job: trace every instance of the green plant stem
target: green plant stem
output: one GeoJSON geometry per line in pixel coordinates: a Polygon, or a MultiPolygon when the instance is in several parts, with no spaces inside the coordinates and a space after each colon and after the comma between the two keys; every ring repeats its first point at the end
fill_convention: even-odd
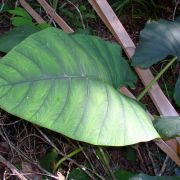
{"type": "Polygon", "coordinates": [[[70,158],[75,155],[82,151],[83,148],[81,147],[79,148],[78,148],[73,151],[66,156],[61,159],[57,162],[55,166],[54,171],[56,171],[60,165],[61,164],[69,158],[70,158]]]}
{"type": "Polygon", "coordinates": [[[116,178],[109,164],[109,162],[103,149],[99,146],[98,147],[99,151],[103,159],[104,164],[107,168],[113,180],[116,180],[116,178]]]}
{"type": "Polygon", "coordinates": [[[175,58],[172,58],[170,62],[161,70],[153,80],[149,82],[149,83],[145,88],[139,95],[136,99],[138,101],[140,101],[142,98],[152,86],[165,72],[177,59],[177,57],[173,57],[175,58]]]}

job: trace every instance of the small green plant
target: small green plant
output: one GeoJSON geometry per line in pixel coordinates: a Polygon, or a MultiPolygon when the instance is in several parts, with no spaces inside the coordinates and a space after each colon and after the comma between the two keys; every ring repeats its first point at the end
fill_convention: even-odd
{"type": "Polygon", "coordinates": [[[11,18],[11,20],[13,25],[16,26],[31,25],[33,25],[32,17],[22,8],[20,7],[16,7],[16,8],[12,10],[8,10],[6,11],[14,16],[11,18]]]}
{"type": "Polygon", "coordinates": [[[3,52],[7,53],[8,52],[14,47],[19,44],[19,43],[30,35],[43,29],[50,27],[50,25],[46,23],[38,24],[34,23],[31,17],[23,8],[17,7],[16,8],[12,10],[8,10],[6,11],[13,15],[12,19],[11,17],[11,22],[14,27],[13,28],[13,29],[7,32],[0,37],[0,51],[3,52]]]}
{"type": "Polygon", "coordinates": [[[132,86],[136,79],[127,62],[122,58],[120,45],[104,41],[97,37],[80,34],[69,35],[55,28],[48,28],[31,35],[10,51],[0,62],[0,107],[8,112],[31,122],[60,133],[76,140],[87,142],[96,145],[123,146],[137,143],[143,141],[148,141],[159,137],[151,122],[151,121],[145,110],[135,101],[123,95],[117,90],[120,86],[125,85],[132,86]]]}
{"type": "MultiPolygon", "coordinates": [[[[140,42],[138,46],[137,47],[136,52],[133,58],[133,64],[134,66],[138,66],[142,68],[147,68],[160,61],[168,57],[169,55],[174,56],[169,64],[170,65],[175,62],[179,63],[180,59],[180,39],[179,35],[180,31],[180,20],[178,17],[175,21],[171,21],[163,20],[149,22],[147,23],[145,28],[141,31],[140,38],[140,42]]],[[[174,99],[178,106],[180,106],[180,74],[179,76],[175,86],[174,95],[174,99]]],[[[169,66],[163,70],[166,71],[169,66]]],[[[161,72],[158,74],[160,75],[163,73],[161,72]]]]}
{"type": "MultiPolygon", "coordinates": [[[[145,88],[144,93],[140,93],[142,95],[147,92],[147,90],[151,87],[153,83],[157,81],[168,68],[175,62],[179,63],[180,57],[180,40],[179,36],[180,30],[180,20],[178,17],[175,21],[171,21],[163,20],[148,22],[145,28],[141,31],[140,38],[140,42],[137,48],[132,62],[134,66],[138,66],[142,68],[147,68],[171,55],[173,56],[166,66],[161,70],[153,81],[151,81],[149,85],[145,88]]],[[[169,138],[176,137],[180,135],[180,116],[176,117],[158,117],[154,123],[155,127],[159,133],[163,138],[169,138]]],[[[180,73],[174,89],[174,93],[173,97],[177,105],[180,106],[180,73]]],[[[139,100],[141,97],[139,95],[139,100]]]]}

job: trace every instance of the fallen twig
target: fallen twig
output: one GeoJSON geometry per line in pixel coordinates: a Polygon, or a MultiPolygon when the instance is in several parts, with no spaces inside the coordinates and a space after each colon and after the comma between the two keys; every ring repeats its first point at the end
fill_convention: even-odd
{"type": "Polygon", "coordinates": [[[37,167],[38,169],[47,174],[47,176],[51,177],[55,179],[59,180],[59,177],[55,176],[44,169],[36,162],[33,161],[22,152],[19,148],[15,147],[13,143],[11,143],[11,142],[6,135],[3,135],[2,131],[3,133],[3,130],[1,126],[2,132],[0,129],[0,134],[1,136],[4,140],[5,141],[7,142],[11,149],[15,151],[15,153],[16,151],[18,155],[24,158],[27,162],[31,163],[37,167]]]}
{"type": "Polygon", "coordinates": [[[169,157],[167,155],[163,163],[162,167],[160,171],[159,176],[163,176],[162,175],[164,172],[166,168],[167,163],[169,159],[169,157]]]}
{"type": "Polygon", "coordinates": [[[180,4],[180,0],[177,0],[175,3],[175,5],[172,17],[173,21],[175,20],[175,17],[178,5],[180,4]]]}
{"type": "Polygon", "coordinates": [[[23,176],[15,166],[8,161],[2,156],[0,154],[0,162],[2,163],[10,169],[14,175],[16,175],[19,179],[24,180],[29,180],[24,176],[23,176]]]}

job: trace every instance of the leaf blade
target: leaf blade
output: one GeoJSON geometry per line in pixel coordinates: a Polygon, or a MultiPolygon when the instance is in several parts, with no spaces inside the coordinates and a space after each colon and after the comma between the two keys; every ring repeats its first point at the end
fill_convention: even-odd
{"type": "Polygon", "coordinates": [[[177,136],[179,136],[180,132],[180,117],[178,116],[176,117],[160,117],[155,120],[154,125],[154,126],[161,136],[165,138],[171,138],[177,136]]]}
{"type": "Polygon", "coordinates": [[[14,28],[1,36],[0,39],[0,51],[7,53],[8,52],[14,47],[17,45],[23,40],[30,35],[36,32],[40,31],[41,30],[37,27],[32,25],[24,25],[26,26],[22,26],[14,28]]]}
{"type": "MultiPolygon", "coordinates": [[[[105,42],[96,37],[81,35],[68,35],[54,28],[49,28],[40,32],[33,34],[22,42],[16,47],[11,50],[0,62],[0,91],[1,99],[0,104],[1,108],[19,117],[41,126],[63,134],[76,140],[87,142],[92,144],[101,145],[120,146],[132,144],[143,141],[147,141],[159,137],[153,127],[150,119],[145,112],[135,101],[130,99],[119,93],[116,89],[119,85],[125,83],[125,76],[119,72],[115,75],[111,75],[113,67],[117,66],[113,73],[116,73],[121,66],[131,74],[128,65],[118,52],[120,50],[119,46],[105,42]],[[115,53],[111,60],[114,63],[109,63],[104,55],[99,55],[104,52],[104,48],[115,53]],[[100,43],[95,51],[91,43],[100,43]],[[136,126],[137,130],[131,131],[136,126]]],[[[131,83],[135,82],[133,76],[132,78],[131,83]]]]}
{"type": "Polygon", "coordinates": [[[179,18],[174,21],[169,21],[163,20],[148,22],[143,30],[141,31],[140,36],[140,41],[139,46],[138,44],[134,57],[133,55],[132,64],[135,66],[139,66],[143,68],[147,68],[156,63],[167,57],[169,55],[178,56],[176,57],[180,58],[180,54],[179,50],[180,42],[179,34],[180,28],[179,29],[180,24],[180,20],[179,18]]]}

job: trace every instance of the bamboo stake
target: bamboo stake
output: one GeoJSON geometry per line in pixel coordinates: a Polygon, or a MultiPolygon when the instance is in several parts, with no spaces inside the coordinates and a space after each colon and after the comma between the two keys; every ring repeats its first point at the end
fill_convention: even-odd
{"type": "Polygon", "coordinates": [[[74,32],[70,26],[61,18],[49,4],[44,0],[37,0],[42,7],[43,7],[47,14],[51,16],[55,21],[65,32],[70,33],[74,32]]]}
{"type": "Polygon", "coordinates": [[[45,22],[41,16],[24,0],[20,0],[20,3],[23,8],[30,14],[37,23],[42,24],[40,23],[45,23],[45,22]]]}

